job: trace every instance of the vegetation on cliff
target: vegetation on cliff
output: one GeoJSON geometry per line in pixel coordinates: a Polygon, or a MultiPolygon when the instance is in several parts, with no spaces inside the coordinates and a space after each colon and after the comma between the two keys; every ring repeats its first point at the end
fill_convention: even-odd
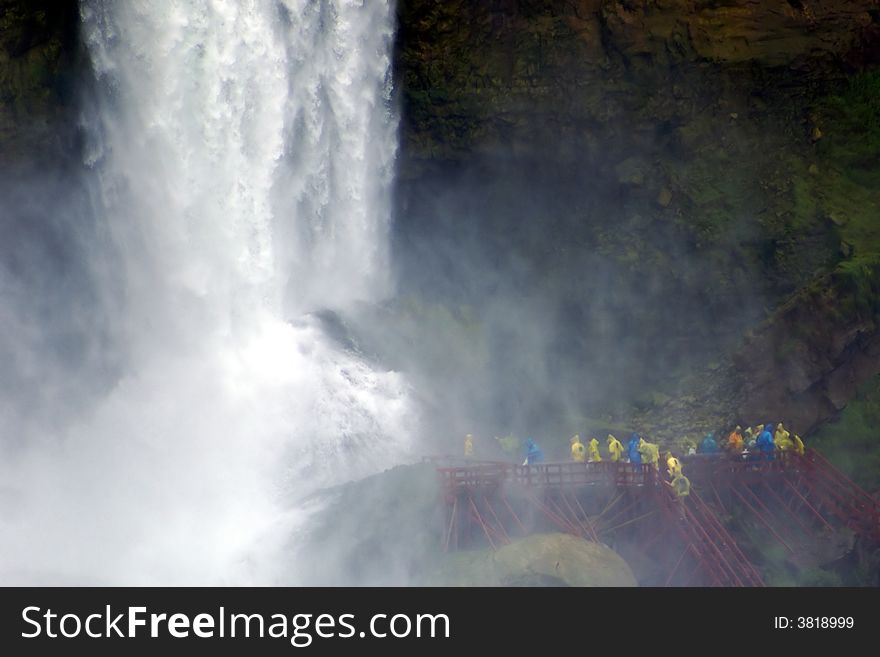
{"type": "Polygon", "coordinates": [[[487,403],[496,409],[495,420],[549,433],[537,418],[555,414],[560,441],[571,433],[612,425],[630,426],[664,439],[746,423],[781,419],[804,434],[841,410],[861,382],[880,370],[873,352],[877,291],[877,79],[878,12],[872,2],[816,3],[547,1],[478,3],[401,0],[397,64],[403,111],[399,230],[408,304],[399,312],[429,333],[440,332],[429,316],[442,315],[451,335],[474,336],[468,361],[445,360],[445,368],[480,382],[474,397],[486,402],[491,381],[516,381],[516,391],[503,390],[487,403]]]}

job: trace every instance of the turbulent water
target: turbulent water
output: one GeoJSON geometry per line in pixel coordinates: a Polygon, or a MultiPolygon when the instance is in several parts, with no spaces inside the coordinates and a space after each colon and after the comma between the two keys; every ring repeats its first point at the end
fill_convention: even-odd
{"type": "Polygon", "coordinates": [[[2,463],[0,571],[6,582],[101,582],[135,584],[270,583],[298,581],[284,549],[307,520],[293,501],[316,488],[366,474],[406,456],[412,414],[405,381],[328,338],[317,317],[330,311],[342,317],[391,293],[388,272],[389,188],[396,145],[389,70],[394,8],[385,0],[133,0],[124,2],[84,0],[81,7],[82,29],[96,76],[85,120],[99,238],[88,252],[89,268],[99,287],[101,321],[116,367],[110,380],[61,426],[35,421],[23,448],[2,463]]]}

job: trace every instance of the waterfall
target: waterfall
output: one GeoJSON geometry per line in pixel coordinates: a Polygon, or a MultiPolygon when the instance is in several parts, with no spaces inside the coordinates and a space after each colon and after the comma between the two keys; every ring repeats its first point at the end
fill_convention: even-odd
{"type": "Polygon", "coordinates": [[[70,421],[35,440],[3,472],[4,487],[16,495],[18,512],[0,521],[0,570],[10,581],[133,584],[260,584],[296,581],[296,573],[285,571],[284,547],[308,519],[295,501],[317,488],[375,472],[406,456],[413,413],[405,379],[329,338],[317,316],[329,311],[341,317],[389,296],[389,192],[396,146],[396,123],[391,101],[390,55],[394,24],[391,0],[105,0],[82,0],[82,28],[96,80],[84,122],[90,135],[86,163],[94,175],[101,239],[89,257],[108,309],[106,324],[120,366],[112,382],[70,421]]]}

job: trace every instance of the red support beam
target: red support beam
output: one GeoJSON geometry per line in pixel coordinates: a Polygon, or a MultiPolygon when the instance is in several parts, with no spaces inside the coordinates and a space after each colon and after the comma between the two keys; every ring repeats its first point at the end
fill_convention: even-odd
{"type": "Polygon", "coordinates": [[[762,516],[760,512],[756,509],[733,487],[732,491],[742,502],[761,522],[771,533],[792,555],[795,552],[776,531],[769,522],[762,516]]]}
{"type": "Polygon", "coordinates": [[[682,552],[674,567],[670,573],[664,585],[665,587],[669,587],[672,580],[674,576],[682,562],[685,556],[692,548],[692,544],[688,544],[682,552]]]}
{"type": "Polygon", "coordinates": [[[528,531],[519,518],[513,510],[505,497],[502,493],[501,499],[510,514],[513,518],[524,534],[528,531]]]}
{"type": "Polygon", "coordinates": [[[589,519],[589,517],[584,510],[577,497],[575,495],[574,500],[584,519],[584,521],[589,531],[590,536],[595,542],[599,543],[598,535],[596,532],[592,522],[589,519]]]}
{"type": "Polygon", "coordinates": [[[763,586],[763,581],[758,571],[742,552],[733,538],[711,511],[699,495],[694,492],[694,499],[698,505],[702,506],[704,514],[708,517],[715,526],[723,542],[732,553],[734,557],[738,562],[738,570],[746,576],[751,586],[763,586]]]}
{"type": "Polygon", "coordinates": [[[764,489],[777,501],[779,506],[785,511],[788,512],[787,516],[792,518],[798,525],[808,536],[812,535],[812,529],[805,524],[796,514],[791,513],[791,512],[782,499],[773,489],[770,485],[765,482],[763,485],[764,489]]]}
{"type": "MultiPolygon", "coordinates": [[[[774,519],[774,515],[770,509],[768,508],[757,494],[747,486],[742,488],[750,497],[756,505],[760,507],[764,512],[769,519],[774,519]]],[[[795,540],[789,533],[788,540],[795,540]]]]}
{"type": "Polygon", "coordinates": [[[469,496],[468,499],[473,513],[480,526],[481,526],[485,535],[493,550],[496,550],[497,548],[490,534],[490,531],[487,526],[484,522],[474,502],[472,497],[469,496]]]}
{"type": "Polygon", "coordinates": [[[498,527],[498,531],[502,537],[505,543],[510,543],[510,537],[504,527],[502,523],[495,512],[488,497],[483,497],[483,501],[484,501],[491,515],[494,519],[498,527]]]}
{"type": "Polygon", "coordinates": [[[446,539],[445,544],[445,551],[448,552],[449,551],[450,541],[455,523],[456,519],[457,507],[458,498],[456,497],[453,502],[450,517],[446,539]]]}
{"type": "MultiPolygon", "coordinates": [[[[710,572],[717,576],[719,570],[726,571],[726,577],[733,584],[739,586],[744,585],[740,578],[736,567],[729,562],[718,543],[708,532],[715,533],[715,528],[706,520],[705,507],[699,508],[704,521],[694,515],[694,510],[685,504],[684,510],[688,528],[688,533],[694,533],[698,540],[695,545],[706,547],[706,553],[703,557],[710,572]]],[[[669,495],[675,495],[671,490],[665,490],[659,494],[665,498],[664,503],[674,516],[675,512],[670,507],[670,500],[669,495]]],[[[696,493],[692,490],[691,494],[696,500],[696,493]]],[[[718,577],[720,583],[722,578],[718,577]]],[[[679,527],[683,528],[680,522],[679,527]]]]}

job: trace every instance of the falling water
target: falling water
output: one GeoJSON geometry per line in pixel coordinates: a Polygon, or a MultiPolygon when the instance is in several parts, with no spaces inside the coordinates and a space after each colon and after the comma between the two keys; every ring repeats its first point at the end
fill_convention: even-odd
{"type": "Polygon", "coordinates": [[[110,383],[65,426],[53,426],[2,468],[4,490],[15,499],[15,511],[2,514],[0,570],[7,580],[28,583],[50,581],[169,584],[296,582],[296,573],[286,572],[283,547],[306,520],[294,501],[319,487],[371,473],[406,455],[411,409],[404,380],[329,339],[316,317],[330,311],[341,317],[390,294],[388,255],[389,187],[395,150],[395,120],[391,107],[390,52],[394,13],[390,0],[133,0],[125,2],[84,0],[81,9],[84,36],[97,83],[85,122],[90,137],[86,164],[95,173],[95,205],[101,231],[88,259],[108,311],[105,325],[119,365],[110,383]]]}

